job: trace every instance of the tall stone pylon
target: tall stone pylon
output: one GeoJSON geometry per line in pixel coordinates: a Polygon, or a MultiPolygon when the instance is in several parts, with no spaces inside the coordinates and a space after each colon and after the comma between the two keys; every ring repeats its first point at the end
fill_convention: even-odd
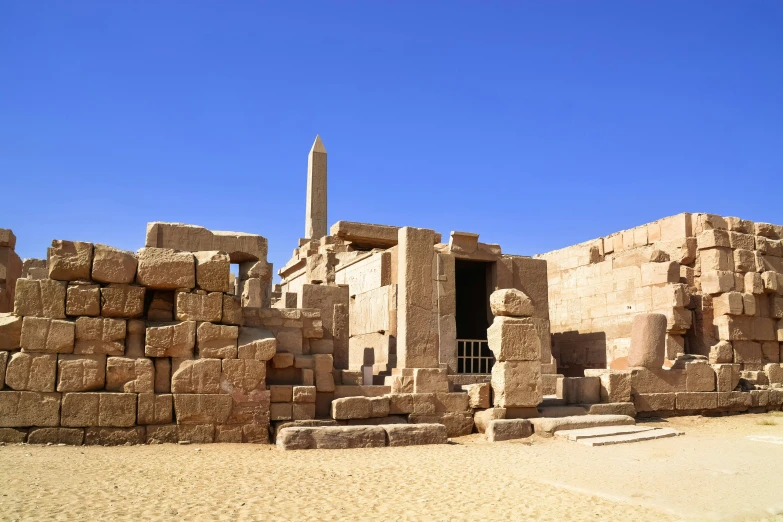
{"type": "Polygon", "coordinates": [[[318,134],[308,155],[308,172],[306,206],[305,238],[312,239],[319,239],[327,235],[327,152],[318,134]]]}

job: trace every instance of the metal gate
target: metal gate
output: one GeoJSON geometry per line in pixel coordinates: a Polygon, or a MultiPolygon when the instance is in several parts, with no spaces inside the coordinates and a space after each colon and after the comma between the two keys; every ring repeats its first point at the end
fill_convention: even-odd
{"type": "Polygon", "coordinates": [[[458,339],[457,369],[457,373],[464,374],[489,374],[495,361],[494,355],[489,348],[487,340],[469,339],[458,339]]]}

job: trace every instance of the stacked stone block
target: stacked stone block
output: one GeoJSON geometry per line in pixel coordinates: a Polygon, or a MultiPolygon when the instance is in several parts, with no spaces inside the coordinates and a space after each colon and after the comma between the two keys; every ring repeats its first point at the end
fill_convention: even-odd
{"type": "MultiPolygon", "coordinates": [[[[296,418],[314,418],[318,382],[327,391],[335,384],[321,383],[334,375],[331,354],[310,355],[309,340],[323,337],[320,311],[243,307],[241,297],[231,294],[229,274],[231,255],[260,257],[252,263],[265,265],[265,240],[259,236],[239,236],[257,249],[241,243],[229,253],[221,250],[185,251],[151,245],[134,253],[84,242],[54,240],[47,257],[48,278],[19,278],[13,313],[0,315],[0,426],[6,439],[67,443],[112,444],[155,442],[268,442],[272,393],[267,386],[267,373],[288,355],[292,365],[301,370],[292,402],[296,418]]],[[[163,231],[157,236],[163,242],[170,240],[163,231]]],[[[183,246],[194,248],[190,237],[183,246]]]]}

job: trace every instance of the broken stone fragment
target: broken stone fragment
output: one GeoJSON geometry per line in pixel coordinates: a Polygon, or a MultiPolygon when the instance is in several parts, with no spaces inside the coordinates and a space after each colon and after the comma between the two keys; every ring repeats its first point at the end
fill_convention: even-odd
{"type": "Polygon", "coordinates": [[[522,291],[515,289],[502,289],[494,292],[490,295],[490,305],[492,312],[495,316],[503,316],[526,317],[532,316],[534,312],[533,304],[529,297],[522,291]]]}

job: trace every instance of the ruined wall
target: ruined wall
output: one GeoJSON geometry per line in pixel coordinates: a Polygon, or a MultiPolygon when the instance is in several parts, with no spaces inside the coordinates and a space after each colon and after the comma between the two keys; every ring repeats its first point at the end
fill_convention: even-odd
{"type": "Polygon", "coordinates": [[[154,442],[268,442],[271,420],[313,419],[321,390],[333,390],[331,354],[310,354],[310,342],[324,336],[319,310],[277,310],[243,306],[243,299],[231,293],[229,272],[232,259],[258,267],[266,264],[266,239],[245,234],[237,245],[235,235],[227,242],[193,243],[189,231],[206,238],[202,228],[166,224],[170,239],[163,235],[163,244],[174,244],[182,249],[147,247],[133,253],[90,243],[54,240],[48,252],[48,278],[18,280],[13,313],[0,316],[0,425],[3,439],[26,440],[31,443],[110,444],[154,442]],[[291,396],[273,406],[267,380],[286,383],[291,389],[291,396]],[[230,252],[198,248],[225,248],[230,252]]]}
{"type": "Polygon", "coordinates": [[[0,313],[9,312],[13,309],[13,302],[15,293],[16,281],[22,274],[22,262],[18,255],[14,251],[16,242],[16,238],[12,231],[8,229],[0,229],[0,313]]]}

